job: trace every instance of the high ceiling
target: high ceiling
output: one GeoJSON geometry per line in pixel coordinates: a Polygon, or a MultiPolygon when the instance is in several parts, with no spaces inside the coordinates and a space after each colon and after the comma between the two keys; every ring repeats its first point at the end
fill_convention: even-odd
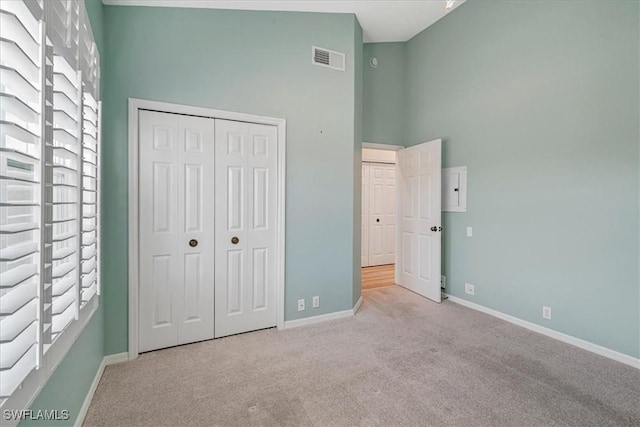
{"type": "Polygon", "coordinates": [[[456,0],[448,11],[445,8],[448,2],[444,0],[358,0],[354,1],[334,0],[280,0],[276,1],[266,0],[102,0],[107,5],[122,5],[205,8],[222,9],[280,11],[318,12],[335,13],[352,13],[356,15],[363,28],[365,42],[383,42],[406,41],[441,18],[466,0],[456,0]]]}

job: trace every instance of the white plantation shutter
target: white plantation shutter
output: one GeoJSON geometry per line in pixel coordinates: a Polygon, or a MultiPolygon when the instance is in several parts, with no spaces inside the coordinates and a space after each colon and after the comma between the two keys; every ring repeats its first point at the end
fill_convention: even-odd
{"type": "Polygon", "coordinates": [[[48,9],[47,24],[47,35],[51,40],[54,47],[54,53],[65,58],[72,68],[79,69],[78,64],[78,52],[80,41],[81,11],[80,2],[77,0],[46,0],[48,9]]]}
{"type": "Polygon", "coordinates": [[[53,141],[52,145],[53,155],[53,175],[52,242],[53,246],[52,293],[52,341],[78,316],[78,309],[80,268],[79,264],[80,236],[80,191],[81,183],[80,170],[81,166],[80,125],[80,89],[81,85],[79,73],[73,69],[64,56],[54,54],[53,67],[53,141]]]}
{"type": "Polygon", "coordinates": [[[83,0],[0,0],[0,407],[24,408],[38,388],[50,375],[79,332],[64,333],[69,327],[76,331],[83,327],[97,305],[96,297],[99,293],[98,225],[99,215],[98,199],[99,181],[99,59],[83,0]]]}
{"type": "Polygon", "coordinates": [[[0,402],[10,396],[38,363],[40,270],[41,238],[41,189],[42,147],[41,143],[42,125],[42,38],[40,18],[41,13],[37,3],[28,4],[17,1],[2,1],[0,5],[0,228],[0,402]]]}
{"type": "Polygon", "coordinates": [[[85,92],[83,98],[83,122],[82,167],[82,256],[81,301],[83,305],[98,293],[98,201],[97,197],[98,181],[98,163],[99,143],[98,132],[99,122],[98,105],[91,93],[85,92]]]}

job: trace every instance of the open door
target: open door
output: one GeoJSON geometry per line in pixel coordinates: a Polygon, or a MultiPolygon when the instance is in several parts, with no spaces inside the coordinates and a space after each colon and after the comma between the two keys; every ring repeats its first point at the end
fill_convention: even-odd
{"type": "Polygon", "coordinates": [[[441,287],[440,283],[441,265],[441,140],[437,139],[398,151],[397,172],[398,183],[397,200],[397,241],[395,276],[397,284],[437,302],[441,302],[441,287]]]}

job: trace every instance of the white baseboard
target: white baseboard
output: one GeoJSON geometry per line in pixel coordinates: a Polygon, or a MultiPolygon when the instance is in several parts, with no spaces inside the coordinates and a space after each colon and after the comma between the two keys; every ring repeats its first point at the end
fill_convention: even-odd
{"type": "Polygon", "coordinates": [[[80,409],[74,425],[76,427],[81,427],[83,423],[100,380],[104,372],[106,366],[128,361],[128,352],[105,356],[100,364],[82,405],[80,409]]]}
{"type": "Polygon", "coordinates": [[[124,352],[120,353],[108,355],[104,357],[105,363],[106,366],[115,364],[129,361],[128,353],[127,352],[124,352]]]}
{"type": "Polygon", "coordinates": [[[640,359],[616,351],[593,343],[579,338],[574,337],[534,323],[527,321],[518,318],[454,296],[448,295],[449,301],[490,315],[549,337],[611,359],[638,369],[640,369],[640,359]]]}
{"type": "Polygon", "coordinates": [[[363,299],[361,295],[358,300],[354,306],[353,309],[353,314],[355,315],[358,311],[362,305],[363,299]]]}
{"type": "Polygon", "coordinates": [[[325,314],[299,319],[287,321],[284,322],[284,328],[282,329],[287,329],[314,324],[323,322],[333,320],[350,317],[353,317],[362,303],[362,297],[360,297],[353,309],[336,312],[325,314]]]}

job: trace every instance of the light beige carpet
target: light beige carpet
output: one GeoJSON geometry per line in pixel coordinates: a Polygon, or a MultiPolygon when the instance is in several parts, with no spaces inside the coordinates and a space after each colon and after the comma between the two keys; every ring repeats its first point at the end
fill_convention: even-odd
{"type": "Polygon", "coordinates": [[[364,302],[356,317],[283,331],[266,330],[144,354],[135,361],[107,367],[85,420],[85,425],[134,426],[189,426],[206,425],[239,426],[260,425],[321,426],[388,425],[516,426],[535,425],[608,426],[640,426],[640,371],[449,302],[433,303],[397,286],[363,292],[364,302]]]}

